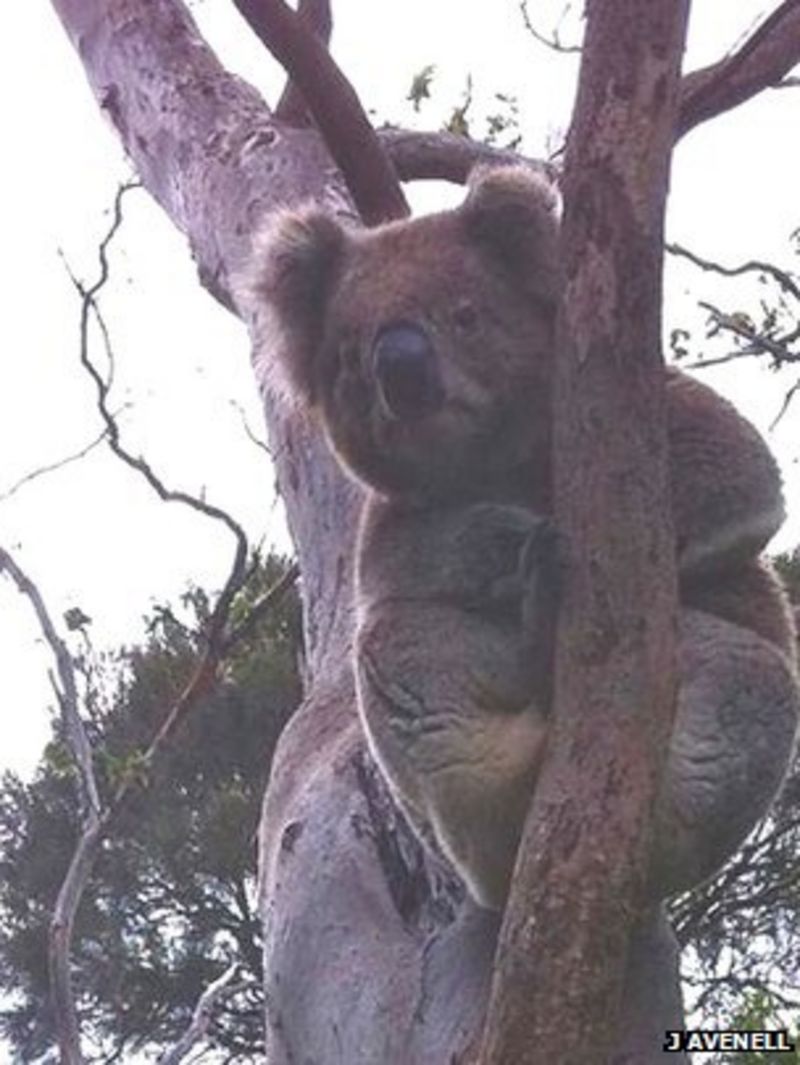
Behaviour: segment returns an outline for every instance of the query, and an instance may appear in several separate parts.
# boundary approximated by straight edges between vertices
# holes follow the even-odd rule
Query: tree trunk
[[[498,925],[496,917],[470,903],[455,875],[423,851],[395,809],[366,752],[356,715],[350,661],[352,630],[352,543],[360,500],[358,491],[343,478],[317,431],[265,389],[264,404],[280,488],[301,567],[309,670],[307,698],[280,740],[261,824],[261,910],[264,923],[269,1065],[375,1065],[454,1065],[471,1060],[485,1012]],[[345,193],[324,147],[312,129],[293,129],[277,121],[253,89],[225,71],[202,39],[180,0],[51,0],[81,58],[98,103],[115,128],[147,188],[188,239],[204,287],[232,310],[231,281],[247,256],[250,235],[263,214],[276,207],[309,199],[340,203]],[[660,929],[651,948],[632,961],[624,1042],[639,1065],[661,1057],[652,1033],[679,1024],[674,955],[667,931]]]
[[[565,289],[557,327],[553,402],[554,510],[566,557],[557,648],[553,729],[523,837],[503,926],[484,1043],[483,1064],[611,1061],[631,936],[643,916],[643,888],[649,866],[653,815],[676,704],[675,646],[677,586],[671,513],[663,361],[660,354],[663,227],[689,1],[670,4],[640,0],[588,0],[579,86],[566,150],[561,254]]]

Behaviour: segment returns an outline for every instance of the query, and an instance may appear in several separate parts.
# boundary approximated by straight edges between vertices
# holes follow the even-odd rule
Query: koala
[[[479,906],[502,909],[549,729],[553,634],[558,597],[550,477],[554,324],[560,288],[558,200],[553,188],[531,171],[510,167],[477,174],[461,207],[364,231],[313,208],[282,214],[256,243],[247,294],[260,372],[284,383],[296,401],[315,413],[340,464],[367,489],[357,549],[355,671],[359,713],[369,745],[400,807],[423,838],[430,837],[458,870]],[[651,881],[652,896],[661,898],[704,880],[736,849],[773,800],[793,752],[799,701],[793,629],[782,591],[760,552],[783,520],[782,485],[773,459],[758,433],[713,391],[674,369],[666,369],[671,482],[680,588],[679,701],[658,809]]]

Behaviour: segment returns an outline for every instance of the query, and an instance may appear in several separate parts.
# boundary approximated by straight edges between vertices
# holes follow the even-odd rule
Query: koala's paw
[[[527,543],[544,519],[524,507],[491,503],[480,503],[465,508],[459,512],[456,524],[446,548],[451,562],[463,576],[463,586],[471,591],[469,608],[480,612],[495,613],[519,619],[523,595],[521,560]]]

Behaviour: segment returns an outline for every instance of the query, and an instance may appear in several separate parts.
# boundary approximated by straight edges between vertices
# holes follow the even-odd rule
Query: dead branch
[[[582,48],[578,45],[566,45],[561,41],[557,27],[552,30],[552,36],[548,37],[536,28],[532,21],[528,7],[528,0],[520,0],[520,11],[527,31],[540,43],[559,54],[580,54]],[[566,4],[562,17],[570,5]]]
[[[733,267],[727,267],[717,262],[703,258],[681,245],[673,242],[666,244],[666,250],[671,254],[683,257],[704,270],[714,272],[726,277],[734,277],[752,273],[759,275],[767,275],[773,278],[784,291],[795,298],[800,305],[800,287],[788,272],[777,267],[773,264],[758,260],[751,260]]]
[[[793,352],[789,349],[785,338],[773,337],[756,330],[753,324],[744,320],[738,313],[728,314],[706,301],[698,301],[698,306],[708,312],[716,330],[730,333],[746,341],[745,347],[721,357],[699,360],[691,364],[692,368],[700,368],[720,364],[736,358],[766,354],[770,356],[775,366],[800,361],[800,353]]]
[[[302,93],[293,80],[288,78],[283,93],[273,111],[274,117],[292,126],[304,128],[313,126],[313,119],[310,115]],[[328,47],[332,30],[332,17],[330,0],[299,0],[297,11],[298,18]]]
[[[105,440],[107,433],[106,428],[99,434],[93,440],[78,451],[54,462],[38,468],[26,474],[0,495],[0,503],[5,502],[17,493],[25,485],[49,473],[55,472],[84,457]]]
[[[302,96],[330,152],[343,175],[364,223],[370,225],[408,216],[409,209],[395,172],[352,86],[336,65],[322,40],[281,0],[234,0],[235,5],[261,41],[286,70]]]
[[[252,443],[260,450],[264,452],[269,459],[273,459],[273,454],[269,445],[261,438],[255,434],[249,422],[243,406],[237,401],[232,398],[229,402],[239,415],[245,434]],[[1,502],[3,497],[0,497]]]
[[[124,184],[116,191],[112,223],[99,247],[99,274],[94,283],[88,287],[76,277],[66,263],[69,276],[81,300],[80,327],[80,362],[95,384],[97,407],[104,424],[109,445],[113,453],[125,464],[142,476],[162,501],[180,503],[224,525],[233,535],[235,542],[235,558],[230,583],[222,593],[225,598],[218,619],[213,612],[207,637],[211,641],[219,635],[230,600],[241,585],[244,577],[247,557],[247,539],[240,525],[224,510],[179,490],[169,490],[144,458],[135,456],[125,448],[121,442],[119,427],[108,405],[109,385],[91,359],[89,352],[89,320],[98,313],[97,295],[107,282],[109,277],[108,248],[122,222],[122,205],[125,194],[136,185]]]
[[[796,396],[800,393],[800,378],[786,391],[780,408],[773,421],[769,424],[772,431],[781,421],[791,405]],[[800,620],[797,608],[795,608],[795,624]]]
[[[215,1011],[223,1000],[241,989],[241,985],[235,985],[233,982],[238,972],[238,963],[234,962],[214,981],[205,989],[198,1000],[189,1025],[174,1047],[159,1059],[158,1065],[180,1065],[200,1040],[206,1036]]]
[[[39,590],[31,578],[25,574],[6,550],[0,548],[0,571],[6,571],[22,594],[28,598],[34,610],[42,633],[56,660],[59,683],[53,681],[65,734],[76,763],[83,808],[83,824],[79,841],[57,897],[50,923],[48,956],[50,977],[50,991],[62,1060],[69,1065],[81,1065],[80,1029],[70,977],[69,954],[75,917],[102,828],[101,804],[93,764],[91,748],[79,713],[77,689],[72,659],[63,641],[58,634]]]
[[[707,311],[713,324],[713,333],[729,333],[745,343],[721,355],[701,358],[686,364],[690,369],[704,369],[751,357],[768,356],[774,368],[800,361],[800,354],[790,347],[800,339],[800,322],[788,332],[779,335],[756,328],[755,324],[740,313],[727,313],[707,301],[699,301],[697,305]],[[779,286],[783,293],[796,301],[800,312],[800,287],[792,274],[770,263],[759,260],[750,260],[733,267],[725,266],[715,261],[706,259],[676,243],[666,244],[666,250],[670,253],[684,258],[700,268],[728,278],[751,274],[770,278]],[[786,391],[780,408],[771,425],[772,429],[780,422],[800,389],[800,380]]]
[[[522,162],[545,173],[552,178],[556,178],[556,169],[544,161],[523,158],[514,151],[494,147],[447,132],[420,132],[385,126],[376,132],[384,145],[401,181],[424,180],[441,180],[464,185],[474,166],[480,163],[492,165],[518,165]]]
[[[62,1060],[69,1065],[82,1065],[79,1025],[70,970],[70,958],[74,919],[93,867],[100,844],[130,793],[141,782],[141,773],[124,775],[109,803],[102,808],[93,769],[91,748],[80,716],[72,659],[58,636],[36,586],[25,576],[7,552],[0,549],[0,569],[5,569],[31,601],[46,640],[56,659],[60,683],[56,688],[66,735],[78,768],[85,800],[84,823],[55,904],[50,929],[49,956],[52,1000]],[[80,331],[80,362],[96,385],[98,409],[105,427],[103,434],[116,456],[139,473],[164,502],[179,502],[223,524],[234,534],[235,548],[229,575],[216,601],[203,633],[204,649],[193,676],[168,711],[143,754],[140,765],[145,771],[172,737],[198,701],[214,687],[224,657],[298,577],[295,566],[255,604],[255,617],[249,615],[234,630],[227,631],[230,608],[247,575],[247,540],[241,527],[224,511],[182,492],[169,490],[143,458],[134,457],[121,443],[118,425],[108,405],[108,385],[89,355],[89,317],[100,314],[96,298],[109,279],[108,249],[122,222],[122,200],[132,185],[123,185],[116,192],[112,222],[99,246],[99,275],[89,287],[69,273],[81,300]],[[108,330],[103,330],[104,342],[113,357]],[[203,1016],[202,1006],[213,999],[200,999],[198,1018]]]
[[[676,141],[697,125],[739,105],[767,88],[779,86],[792,69],[800,60],[800,0],[784,0],[749,36],[734,52],[713,65],[687,74],[682,80],[682,97],[676,131]]]
[[[228,632],[223,643],[225,652],[229,653],[238,645],[250,636],[264,616],[283,596],[298,579],[300,575],[299,566],[294,562],[277,581],[252,605],[243,621]]]

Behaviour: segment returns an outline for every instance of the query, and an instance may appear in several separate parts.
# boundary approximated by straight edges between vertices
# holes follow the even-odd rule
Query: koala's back
[[[684,586],[687,578],[730,569],[731,565],[756,558],[779,528],[785,517],[780,475],[775,460],[758,431],[737,412],[735,408],[712,389],[673,368],[667,371],[667,406],[671,469],[672,504],[679,564]]]

